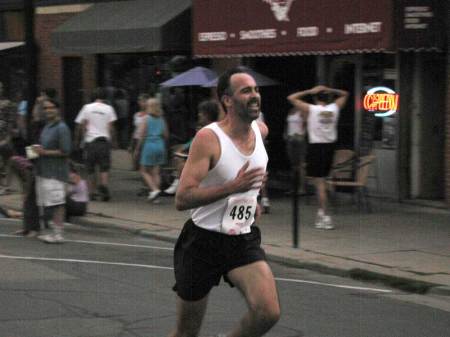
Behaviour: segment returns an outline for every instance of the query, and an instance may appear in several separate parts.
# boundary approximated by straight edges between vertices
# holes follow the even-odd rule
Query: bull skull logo
[[[279,21],[289,21],[288,13],[292,4],[294,0],[261,0],[265,3],[269,4],[274,15],[278,22]]]

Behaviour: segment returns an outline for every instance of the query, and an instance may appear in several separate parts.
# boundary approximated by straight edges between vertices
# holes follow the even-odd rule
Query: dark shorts
[[[87,172],[91,174],[95,172],[95,167],[98,165],[100,172],[105,172],[109,171],[111,164],[111,146],[109,141],[105,138],[101,137],[85,145],[85,163]]]
[[[295,136],[289,136],[287,140],[287,151],[289,158],[291,166],[298,166],[302,164],[305,160],[306,146],[306,142],[304,138],[305,137]]]
[[[307,156],[307,175],[313,177],[324,177],[328,176],[331,168],[334,154],[335,144],[333,143],[314,143],[308,145]]]
[[[196,301],[205,297],[213,287],[218,285],[222,276],[226,282],[233,286],[232,282],[225,276],[228,272],[238,267],[262,260],[266,260],[265,254],[264,250],[260,247],[261,241],[261,235],[258,227],[252,225],[250,233],[236,236],[232,236],[203,229],[195,225],[190,218],[185,224],[175,246],[174,257],[174,266],[176,283],[173,288],[182,299],[186,301]]]

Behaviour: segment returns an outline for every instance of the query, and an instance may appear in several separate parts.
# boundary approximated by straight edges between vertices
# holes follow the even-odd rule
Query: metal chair
[[[369,173],[371,163],[375,160],[375,155],[368,155],[366,156],[358,157],[348,161],[343,165],[333,168],[329,178],[326,181],[328,191],[330,191],[334,200],[335,192],[342,191],[352,192],[353,196],[356,200],[360,211],[363,205],[367,212],[371,212],[371,207],[368,198],[368,193],[367,184]]]

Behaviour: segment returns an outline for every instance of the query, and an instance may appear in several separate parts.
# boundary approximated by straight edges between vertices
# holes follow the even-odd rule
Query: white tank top
[[[200,187],[216,186],[234,180],[242,166],[248,161],[250,162],[248,169],[259,167],[266,169],[268,158],[263,142],[259,127],[255,120],[250,124],[255,135],[255,147],[253,153],[247,156],[241,153],[226,133],[219,127],[217,123],[213,123],[205,127],[212,130],[218,138],[221,151],[220,157],[214,168],[209,171],[207,175],[200,184]],[[259,188],[242,193],[237,193],[207,205],[196,208],[191,211],[191,216],[194,223],[198,226],[205,229],[218,232],[223,232],[224,220],[229,212],[233,212],[230,206],[237,199],[254,199],[255,201],[259,191]],[[251,225],[254,221],[254,215],[253,211],[248,217],[247,222],[249,225],[247,229],[238,233],[225,232],[228,234],[243,234],[249,230]],[[238,213],[240,208],[245,206],[239,206],[234,210],[236,218],[241,217],[245,219],[246,205],[242,213]]]
[[[303,119],[299,112],[297,112],[293,114],[288,114],[286,118],[287,125],[287,129],[286,132],[288,136],[300,135],[304,135],[305,133],[304,127],[303,124]]]

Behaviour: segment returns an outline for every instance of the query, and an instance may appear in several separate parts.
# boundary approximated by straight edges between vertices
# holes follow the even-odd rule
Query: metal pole
[[[31,132],[32,110],[37,94],[37,50],[34,35],[34,19],[35,15],[34,0],[24,0],[25,35],[25,48],[26,52],[27,76],[27,116],[26,120],[27,128],[27,136],[28,142],[32,142],[31,136],[32,136]]]
[[[295,248],[299,248],[299,207],[298,202],[299,200],[298,195],[299,177],[299,173],[300,167],[296,167],[293,169],[294,173],[294,184],[292,200],[292,208],[293,214],[292,212],[293,241],[293,247]]]

